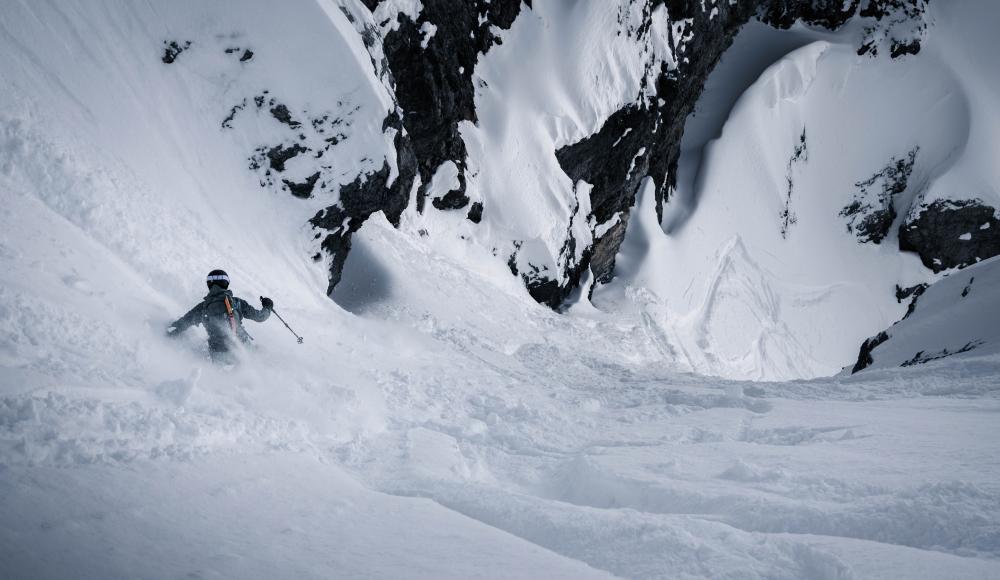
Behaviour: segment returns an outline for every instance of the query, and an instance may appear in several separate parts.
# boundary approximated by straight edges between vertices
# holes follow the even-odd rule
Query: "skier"
[[[167,328],[167,336],[176,337],[191,326],[200,324],[204,326],[208,334],[209,353],[213,362],[230,364],[234,362],[231,351],[236,342],[246,345],[252,340],[242,325],[242,320],[246,318],[258,322],[262,322],[268,319],[273,309],[273,301],[266,297],[260,297],[263,309],[258,310],[242,299],[235,297],[229,289],[229,277],[225,271],[218,269],[209,272],[206,281],[209,291],[204,300]]]

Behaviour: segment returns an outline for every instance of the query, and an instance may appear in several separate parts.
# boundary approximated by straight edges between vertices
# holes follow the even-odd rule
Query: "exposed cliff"
[[[658,215],[676,187],[677,167],[685,124],[695,107],[707,79],[742,27],[753,18],[783,30],[800,21],[810,26],[836,29],[855,16],[869,23],[863,41],[873,57],[878,46],[900,44],[918,46],[925,28],[920,17],[926,3],[920,0],[861,2],[786,0],[762,0],[736,3],[687,0],[636,0],[621,3],[617,34],[640,46],[648,70],[635,96],[603,121],[597,131],[553,151],[561,168],[574,184],[585,183],[590,206],[587,215],[564,215],[569,223],[562,242],[549,250],[554,254],[547,264],[520,257],[520,243],[513,245],[512,271],[521,277],[536,300],[557,308],[578,285],[585,272],[592,271],[597,282],[607,282],[614,275],[615,257],[624,238],[637,191],[647,176],[654,181]],[[415,4],[365,0],[381,38],[375,53],[382,54],[399,107],[403,130],[408,136],[420,181],[414,201],[418,212],[465,209],[471,201],[467,190],[468,151],[459,128],[461,121],[477,123],[474,71],[479,58],[502,40],[503,34],[531,4],[513,0],[465,2],[431,0]],[[450,161],[458,169],[453,188],[435,194],[428,209],[426,199],[434,175]],[[480,204],[469,214],[477,224],[491,209]],[[590,224],[587,240],[574,233],[573,222]],[[652,55],[655,42],[667,45],[667,53]],[[327,220],[313,220],[322,227],[333,225]],[[906,29],[899,22],[917,23]]]

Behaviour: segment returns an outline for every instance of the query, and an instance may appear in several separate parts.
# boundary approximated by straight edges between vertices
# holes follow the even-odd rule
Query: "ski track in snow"
[[[108,473],[179,469],[210,459],[304,455],[346,470],[372,489],[405,499],[427,498],[447,510],[558,555],[622,577],[865,578],[866,560],[916,550],[916,561],[950,566],[956,577],[995,574],[1000,553],[1000,490],[992,448],[1000,406],[995,357],[972,362],[995,372],[948,378],[962,368],[942,361],[917,374],[907,370],[883,371],[866,381],[854,377],[787,383],[729,382],[676,373],[649,351],[630,361],[603,345],[642,343],[643,321],[554,314],[471,278],[465,300],[488,300],[508,317],[469,317],[436,304],[460,270],[451,260],[420,262],[405,234],[377,224],[358,241],[374,246],[397,289],[428,285],[432,291],[372,307],[363,317],[345,321],[345,331],[395,334],[410,352],[392,356],[393,346],[365,336],[335,365],[342,369],[353,361],[384,361],[364,374],[381,395],[383,424],[372,427],[356,424],[334,434],[314,419],[272,406],[278,399],[253,378],[274,360],[251,361],[235,380],[208,369],[153,383],[126,368],[105,386],[73,371],[74,349],[54,349],[49,358],[61,363],[32,367],[29,357],[8,361],[8,369],[49,374],[53,385],[0,397],[0,469],[13,481],[48,467],[63,468],[52,476],[66,486],[98,469]],[[358,396],[336,391],[295,377],[280,383],[280,398],[308,397],[315,405],[346,406]],[[36,314],[24,328],[77,328],[90,326],[36,307],[18,309],[22,316]],[[130,338],[84,333],[76,351],[104,342],[108,360],[129,358],[115,349]],[[8,485],[0,514],[16,514],[29,488]],[[425,277],[411,277],[422,266]]]
[[[299,227],[315,210],[260,189],[243,166],[254,132],[231,138],[217,128],[232,92],[260,90],[227,69],[207,81],[183,67],[188,53],[168,69],[128,68],[135,58],[155,62],[161,34],[206,34],[206,24],[177,18],[152,34],[123,26],[110,37],[157,41],[128,46],[113,57],[138,77],[107,104],[91,95],[89,58],[81,60],[79,77],[44,52],[12,57],[27,69],[62,73],[18,76],[14,104],[0,110],[0,458],[0,576],[16,578],[535,577],[722,578],[1000,578],[1000,379],[997,354],[933,361],[914,369],[881,368],[856,376],[778,383],[729,381],[690,374],[728,356],[725,367],[751,376],[768,355],[764,334],[745,358],[712,325],[725,315],[751,318],[792,345],[764,268],[738,237],[728,246],[690,318],[677,321],[653,291],[635,285],[620,290],[630,308],[608,314],[582,302],[563,315],[538,306],[488,249],[465,239],[424,238],[406,223],[398,230],[376,215],[355,238],[344,276],[360,286],[347,311],[317,293],[325,284],[325,264],[312,264]],[[259,349],[232,372],[212,367],[203,356],[204,336],[195,330],[177,342],[163,339],[162,328],[202,295],[201,276],[219,263],[229,264],[236,292],[248,298],[267,293],[306,342],[297,346],[276,320],[250,328]],[[95,118],[124,125],[150,116],[136,90],[148,82],[163,96],[162,116],[141,139],[116,139],[127,131],[102,130]],[[362,74],[345,64],[334,84],[294,70],[318,96],[368,85]],[[258,60],[298,56],[297,49],[253,35],[257,12],[242,13]],[[379,155],[381,132],[341,155],[350,170]],[[329,33],[321,19],[300,18],[304,39]],[[53,23],[86,17],[40,1]],[[822,299],[826,289],[799,288],[792,295],[803,301]],[[734,292],[750,295],[747,310],[727,310]],[[159,154],[173,150],[204,152],[201,160]],[[207,112],[203,103],[220,104],[218,82],[226,87],[226,105]],[[353,30],[336,9],[329,14],[338,28]],[[66,118],[45,118],[61,102]],[[148,17],[139,6],[123,14]]]

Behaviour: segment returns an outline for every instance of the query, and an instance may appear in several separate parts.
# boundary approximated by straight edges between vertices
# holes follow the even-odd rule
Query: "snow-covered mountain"
[[[1000,578],[1000,488],[995,456],[1000,365],[998,290],[1000,83],[991,47],[1000,12],[989,0],[524,0],[237,0],[171,2],[4,0],[0,2],[0,545],[0,576],[13,578],[358,577]],[[300,346],[277,319],[248,327],[258,348],[233,370],[206,363],[202,330],[168,341],[162,330],[204,295],[204,274],[219,266],[229,271],[236,294],[252,302],[263,295],[305,340]]]

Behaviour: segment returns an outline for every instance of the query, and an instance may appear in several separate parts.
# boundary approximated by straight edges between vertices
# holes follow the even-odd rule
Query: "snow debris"
[[[426,49],[432,37],[433,38],[437,31],[437,26],[432,23],[426,20],[420,27],[420,31],[423,35],[421,42],[421,48]]]

